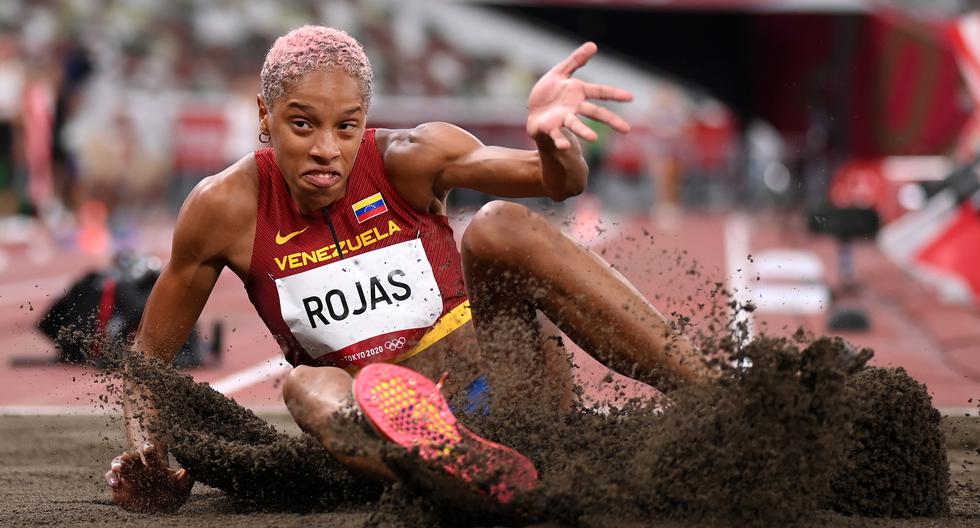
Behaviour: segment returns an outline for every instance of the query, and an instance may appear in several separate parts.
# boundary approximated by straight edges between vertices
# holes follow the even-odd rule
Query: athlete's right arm
[[[147,301],[134,344],[134,351],[169,364],[192,330],[226,262],[226,250],[231,244],[228,237],[237,229],[223,229],[230,215],[221,188],[227,185],[219,176],[206,179],[197,186],[185,202],[178,217],[173,237],[171,259],[160,275]],[[194,482],[185,470],[174,470],[168,467],[166,446],[152,435],[146,424],[157,415],[156,410],[148,406],[145,390],[137,381],[126,378],[123,401],[129,451],[114,459],[105,477],[115,502],[126,509],[141,511],[165,511],[177,509],[187,499]]]

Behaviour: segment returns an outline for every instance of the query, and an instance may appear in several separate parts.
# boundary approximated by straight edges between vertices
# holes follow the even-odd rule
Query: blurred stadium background
[[[88,385],[72,383],[83,367],[47,364],[59,354],[35,326],[43,313],[87,272],[102,270],[110,277],[136,254],[149,269],[166,261],[174,215],[194,184],[259,146],[255,97],[262,60],[275,37],[300,24],[317,23],[341,27],[362,41],[375,69],[376,97],[368,119],[371,127],[411,127],[423,121],[446,120],[464,127],[489,144],[528,148],[524,127],[526,95],[538,76],[586,38],[599,43],[600,53],[580,77],[629,88],[637,101],[616,107],[635,127],[626,137],[600,129],[600,141],[586,147],[592,171],[588,192],[559,205],[528,201],[565,222],[572,234],[607,257],[673,318],[712,298],[706,285],[719,280],[757,310],[740,315],[752,332],[791,333],[800,326],[815,334],[834,333],[876,349],[879,363],[902,366],[931,387],[941,408],[962,411],[980,392],[980,182],[975,169],[980,141],[980,16],[970,13],[980,3],[963,0],[607,0],[470,1],[360,0],[273,2],[254,0],[37,0],[0,2],[0,290],[0,411],[29,412],[82,404]],[[282,371],[275,349],[234,278],[223,277],[202,319],[223,323],[225,358],[193,373],[251,406],[279,405],[273,378]],[[450,198],[457,227],[489,196],[456,190]],[[699,265],[697,274],[674,264],[674,254]],[[95,286],[103,306],[119,304]],[[222,332],[203,330],[212,343]],[[583,380],[601,370],[585,367]]]

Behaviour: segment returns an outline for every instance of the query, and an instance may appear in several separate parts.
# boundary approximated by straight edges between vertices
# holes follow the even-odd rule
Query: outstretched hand
[[[142,512],[165,512],[176,511],[187,499],[193,486],[193,480],[185,469],[175,470],[170,468],[161,454],[151,443],[146,443],[138,451],[129,451],[113,459],[111,466],[104,476],[112,495],[113,502],[126,510]]]
[[[574,51],[570,56],[547,72],[533,87],[528,99],[528,110],[527,133],[535,141],[549,136],[559,150],[571,147],[569,140],[562,132],[562,128],[566,128],[579,137],[588,141],[595,141],[598,137],[595,131],[582,122],[579,114],[603,123],[623,134],[630,130],[629,124],[615,113],[588,100],[593,99],[626,102],[634,98],[629,91],[606,85],[589,83],[571,77],[575,71],[586,64],[597,51],[597,46],[591,42],[587,42]]]

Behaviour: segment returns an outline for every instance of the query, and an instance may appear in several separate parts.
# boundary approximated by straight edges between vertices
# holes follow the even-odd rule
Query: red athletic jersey
[[[286,359],[294,366],[302,364],[349,368],[392,359],[411,349],[439,318],[466,300],[460,256],[446,216],[416,211],[395,190],[386,173],[376,142],[374,128],[367,130],[349,178],[346,195],[323,210],[303,215],[290,195],[272,149],[255,151],[259,185],[256,230],[249,274],[246,287],[251,302],[284,351]]]

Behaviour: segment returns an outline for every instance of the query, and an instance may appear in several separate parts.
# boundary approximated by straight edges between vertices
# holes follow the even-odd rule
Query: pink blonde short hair
[[[359,43],[344,31],[322,26],[306,25],[293,30],[277,39],[267,53],[261,72],[261,91],[266,103],[270,109],[284,95],[291,84],[307,73],[323,68],[336,68],[350,75],[358,83],[365,111],[369,108],[373,91],[373,73],[368,59]]]

